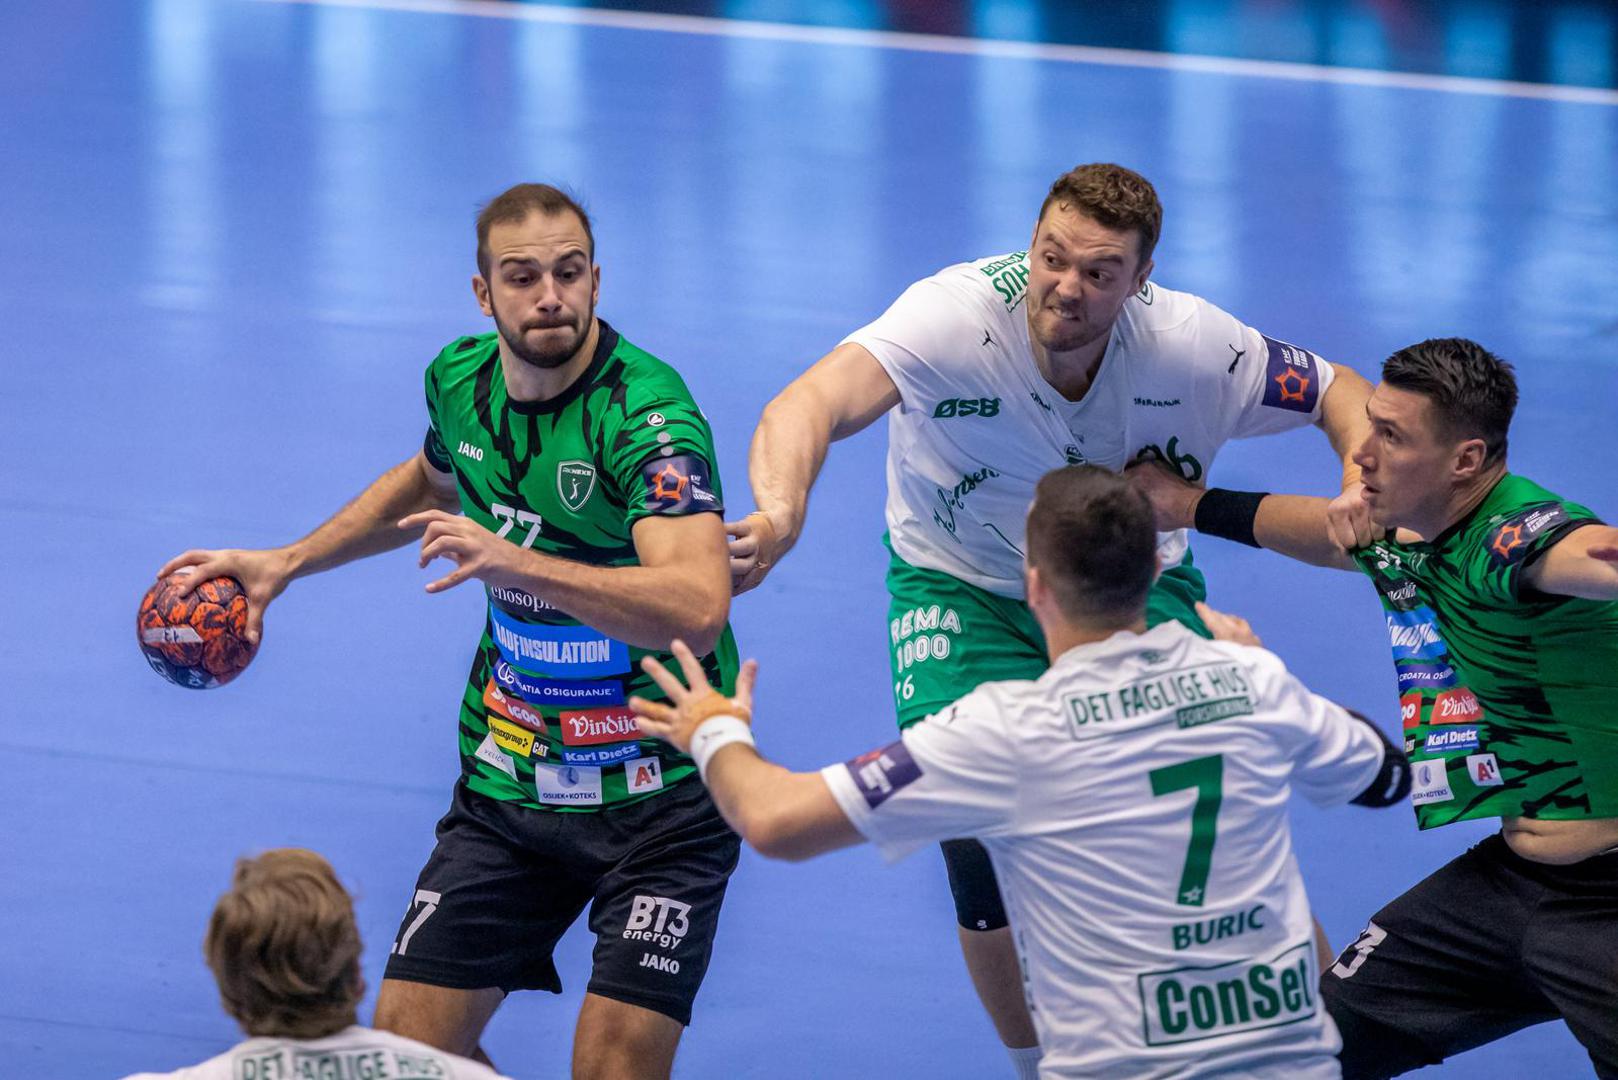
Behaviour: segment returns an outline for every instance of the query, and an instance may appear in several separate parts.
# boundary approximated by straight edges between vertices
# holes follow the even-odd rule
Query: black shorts
[[[1487,1043],[1530,1025],[1561,1018],[1591,1055],[1598,1077],[1618,1079],[1618,854],[1604,854],[1571,866],[1550,866],[1519,858],[1497,834],[1469,850],[1384,907],[1322,978],[1323,997],[1343,1036],[1344,1080],[1392,1077]]]
[[[556,942],[590,904],[589,926],[596,936],[589,992],[652,1010],[688,1025],[692,1002],[707,970],[727,882],[738,861],[740,840],[719,815],[703,785],[693,778],[658,796],[627,806],[583,813],[528,809],[484,797],[457,783],[450,810],[436,826],[437,843],[417,881],[415,896],[401,924],[383,977],[461,989],[562,990],[552,957]]]

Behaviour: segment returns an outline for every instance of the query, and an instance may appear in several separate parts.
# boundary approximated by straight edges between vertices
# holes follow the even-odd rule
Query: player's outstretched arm
[[[767,405],[756,428],[750,451],[749,473],[757,511],[738,521],[728,523],[732,587],[737,594],[755,587],[796,542],[804,523],[809,492],[822,466],[830,443],[858,432],[900,402],[899,390],[878,361],[862,345],[847,343],[836,348],[790,384]]]
[[[395,527],[400,517],[433,507],[455,507],[457,496],[452,474],[439,472],[420,451],[414,457],[391,468],[318,528],[303,538],[284,547],[264,550],[189,550],[170,560],[158,572],[159,579],[187,567],[193,570],[181,596],[202,582],[221,575],[233,576],[243,583],[249,602],[247,637],[256,645],[261,638],[264,610],[293,580],[360,558],[399,547],[413,539]]]
[[[683,681],[654,658],[643,658],[642,665],[668,696],[668,704],[632,697],[630,702],[642,731],[692,755],[722,817],[745,841],[766,857],[797,861],[861,842],[863,838],[840,807],[820,773],[796,773],[764,760],[754,746],[750,728],[752,692],[757,670],[757,662],[749,659],[738,674],[736,696],[727,699],[710,686],[693,652],[679,639],[670,647],[684,674]]]
[[[1336,501],[1318,497],[1237,492],[1198,487],[1156,462],[1143,462],[1129,467],[1125,474],[1135,487],[1146,494],[1154,509],[1157,528],[1166,531],[1189,527],[1202,533],[1268,549],[1314,565],[1347,570],[1357,568],[1331,530],[1328,509]],[[1357,491],[1352,497],[1362,501]]]
[[[1587,525],[1568,534],[1549,548],[1543,556],[1525,571],[1524,580],[1539,592],[1596,600],[1618,600],[1618,528],[1602,525]]]

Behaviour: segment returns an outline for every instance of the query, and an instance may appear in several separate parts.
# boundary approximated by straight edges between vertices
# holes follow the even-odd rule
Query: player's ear
[[[475,274],[471,279],[473,291],[480,308],[485,316],[493,317],[493,311],[490,299],[490,293],[488,283],[481,274]]]
[[[600,265],[592,262],[591,266],[592,280],[592,308],[598,306],[599,302],[600,280]]]
[[[1483,439],[1467,439],[1456,448],[1453,468],[1457,480],[1468,481],[1474,478],[1482,472],[1487,459],[1487,448]]]
[[[1140,292],[1145,286],[1155,266],[1154,260],[1148,258],[1141,267],[1134,283],[1134,292]]]

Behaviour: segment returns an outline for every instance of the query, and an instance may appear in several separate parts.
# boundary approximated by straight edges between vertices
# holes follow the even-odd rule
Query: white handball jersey
[[[201,1064],[168,1073],[141,1073],[125,1080],[325,1080],[329,1078],[347,1080],[508,1080],[487,1066],[392,1033],[353,1026],[321,1039],[303,1040],[266,1037],[252,1038]]]
[[[1069,403],[1044,380],[1033,359],[1024,303],[1029,272],[1027,251],[949,267],[907,289],[880,318],[843,339],[868,349],[899,389],[901,404],[889,414],[887,526],[895,553],[912,565],[940,571],[1000,595],[1022,599],[1025,516],[1039,477],[1067,463],[1090,463],[1117,471],[1141,456],[1156,456],[1193,482],[1203,482],[1219,449],[1227,440],[1287,430],[1314,421],[1334,374],[1331,365],[1309,351],[1266,337],[1203,299],[1150,284],[1122,305],[1096,379],[1082,400]],[[1178,563],[1187,549],[1183,531],[1159,538],[1164,565]]]
[[[1126,632],[1068,651],[1039,680],[989,683],[906,731],[897,743],[821,772],[849,820],[891,860],[941,838],[978,837],[990,852],[1024,967],[1028,996],[1043,1050],[1042,1077],[1131,1078],[1217,1075],[1337,1077],[1338,1035],[1320,1001],[1311,914],[1290,843],[1287,799],[1294,788],[1319,805],[1343,804],[1365,790],[1381,769],[1384,745],[1367,726],[1308,690],[1265,650],[1202,639],[1174,622],[1141,634]]]

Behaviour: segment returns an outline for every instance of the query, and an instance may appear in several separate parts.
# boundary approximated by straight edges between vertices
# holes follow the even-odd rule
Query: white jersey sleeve
[[[1381,771],[1386,746],[1371,729],[1334,702],[1308,690],[1274,655],[1258,649],[1250,652],[1263,657],[1255,663],[1255,676],[1263,682],[1261,691],[1267,706],[1291,720],[1286,729],[1292,736],[1293,771],[1291,781],[1294,789],[1319,807],[1342,805],[1362,793]]]
[[[892,862],[931,842],[960,837],[989,837],[1009,833],[1015,824],[1018,786],[1014,739],[1002,711],[989,693],[979,690],[904,731],[897,742],[821,771],[836,801],[858,831]]]
[[[958,383],[964,345],[978,341],[979,326],[984,320],[983,304],[950,276],[950,270],[912,284],[874,321],[847,336],[842,343],[856,343],[870,352],[891,378],[899,392],[903,411],[919,407],[930,409],[937,398],[949,396],[949,388]]]
[[[1216,337],[1222,334],[1240,345],[1228,348],[1234,365],[1223,381],[1224,397],[1222,413],[1228,419],[1228,438],[1245,438],[1289,430],[1320,419],[1322,402],[1336,374],[1332,365],[1318,355],[1306,349],[1264,335],[1211,304],[1203,303]],[[1246,355],[1235,355],[1239,347]]]

